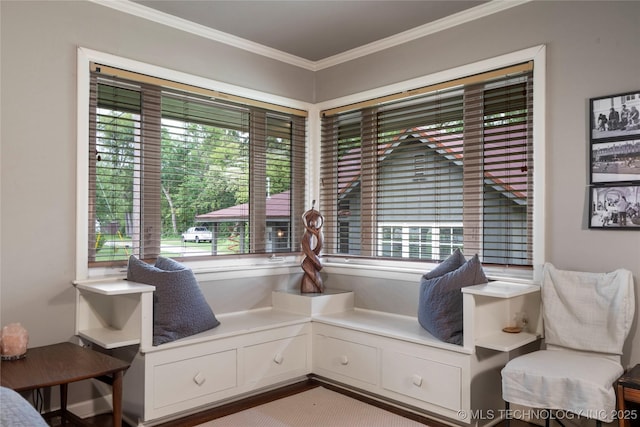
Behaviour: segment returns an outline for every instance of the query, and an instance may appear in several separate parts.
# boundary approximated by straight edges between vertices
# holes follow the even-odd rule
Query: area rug
[[[306,391],[210,421],[199,425],[200,427],[326,427],[425,427],[420,423],[322,387],[317,387]]]

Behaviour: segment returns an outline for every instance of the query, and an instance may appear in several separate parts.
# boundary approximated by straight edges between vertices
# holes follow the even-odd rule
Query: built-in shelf
[[[83,330],[79,330],[78,334],[80,337],[98,345],[103,348],[108,349],[118,348],[121,347],[140,344],[141,340],[137,333],[133,333],[128,337],[122,330],[106,327],[101,328],[96,328]]]
[[[498,298],[513,298],[519,296],[538,292],[540,291],[540,287],[536,285],[531,285],[500,281],[495,281],[484,284],[470,286],[462,288],[462,292],[477,295],[488,296]]]
[[[542,335],[542,321],[540,307],[540,289],[538,285],[515,283],[503,281],[496,281],[488,283],[461,288],[466,301],[465,312],[465,344],[503,352],[511,351],[538,340]],[[517,333],[504,332],[503,328],[507,326],[513,326],[513,320],[517,313],[525,313],[528,322],[524,331]],[[473,342],[466,341],[466,336],[473,337]],[[472,331],[471,335],[466,333]]]
[[[152,315],[152,294],[156,287],[148,285],[124,280],[112,280],[108,281],[75,284],[76,290],[76,334],[82,338],[98,345],[106,349],[110,349],[132,345],[140,344],[146,319]]]
[[[77,289],[84,290],[94,293],[105,295],[139,294],[147,292],[152,292],[155,290],[155,286],[125,280],[116,280],[112,281],[75,284]]]
[[[506,352],[511,351],[533,342],[540,338],[539,335],[526,332],[514,333],[508,333],[500,331],[493,334],[478,338],[475,343],[476,346],[489,349]]]

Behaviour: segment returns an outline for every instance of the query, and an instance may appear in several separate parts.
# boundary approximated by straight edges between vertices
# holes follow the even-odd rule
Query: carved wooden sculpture
[[[324,289],[320,272],[322,265],[318,256],[323,246],[323,237],[321,229],[324,222],[324,218],[318,211],[314,209],[315,199],[312,204],[312,208],[304,213],[302,218],[306,230],[305,231],[301,241],[302,247],[305,257],[302,263],[302,267],[304,274],[301,283],[301,293],[322,293]]]

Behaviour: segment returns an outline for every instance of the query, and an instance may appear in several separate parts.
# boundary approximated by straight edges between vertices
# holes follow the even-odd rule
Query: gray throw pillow
[[[423,276],[421,280],[419,295],[418,318],[420,325],[438,339],[449,343],[463,345],[463,296],[460,288],[468,286],[486,283],[487,279],[482,268],[478,255],[476,255],[457,269],[438,277],[428,279]]]
[[[183,270],[188,269],[185,265],[176,261],[172,259],[159,256],[156,260],[154,266],[160,270],[169,271],[179,271]]]
[[[128,266],[127,279],[133,281],[155,286],[153,310],[153,345],[158,345],[196,334],[215,327],[220,324],[206,300],[191,269],[173,260],[159,256],[154,266],[150,265],[134,256],[130,256]]]
[[[455,270],[465,264],[466,260],[459,248],[456,248],[454,252],[445,260],[439,264],[433,269],[422,276],[426,279],[430,279],[441,276],[445,274]]]

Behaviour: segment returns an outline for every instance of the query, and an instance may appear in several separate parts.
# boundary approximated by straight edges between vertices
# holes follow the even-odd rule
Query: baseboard
[[[81,418],[93,417],[98,415],[112,412],[112,395],[108,394],[94,399],[74,403],[67,406],[68,410]]]

